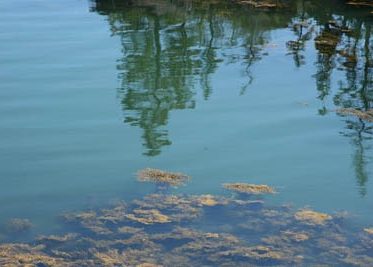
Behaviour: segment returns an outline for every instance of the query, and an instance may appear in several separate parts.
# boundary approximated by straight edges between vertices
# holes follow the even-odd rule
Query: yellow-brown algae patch
[[[221,236],[217,233],[205,233],[205,237],[208,238],[218,238]]]
[[[229,190],[230,190],[241,193],[256,194],[260,194],[271,193],[269,194],[275,193],[275,189],[267,185],[261,185],[242,183],[226,183],[222,185],[224,186],[223,187]]]
[[[372,235],[373,235],[373,228],[364,228],[364,231],[369,234]]]
[[[155,264],[158,260],[157,259],[162,251],[157,246],[153,247],[144,246],[140,249],[127,249],[123,251],[119,251],[116,249],[110,249],[106,251],[98,251],[94,253],[95,258],[101,262],[101,264],[95,266],[137,266],[144,263],[151,263]]]
[[[104,265],[102,266],[123,266],[125,262],[125,255],[121,253],[118,253],[118,250],[110,250],[106,252],[99,252],[95,253],[95,257]]]
[[[153,209],[135,209],[134,211],[133,209],[133,214],[129,214],[125,215],[127,219],[141,223],[146,225],[160,223],[160,224],[164,223],[168,223],[171,222],[170,218],[166,215],[162,214],[159,210]]]
[[[355,116],[363,120],[370,121],[368,122],[373,122],[373,109],[370,109],[366,111],[362,111],[357,109],[351,108],[340,108],[342,109],[338,109],[335,111],[339,114],[346,115],[350,115]]]
[[[209,195],[201,195],[203,196],[198,197],[198,201],[201,205],[206,206],[214,206],[219,204],[217,200],[213,197],[215,196]]]
[[[198,217],[201,213],[202,209],[201,204],[198,204],[198,200],[194,196],[190,197],[186,197],[175,195],[169,195],[153,194],[147,196],[140,200],[133,201],[133,205],[134,204],[142,209],[151,209],[166,210],[170,211],[170,220],[175,221],[179,221],[192,220]]]
[[[44,246],[32,247],[25,244],[5,244],[0,246],[0,266],[36,266],[40,265],[47,266],[63,266],[64,261],[59,258],[54,258],[47,255],[40,251]]]
[[[294,216],[296,220],[301,221],[307,224],[314,225],[322,225],[326,223],[326,221],[330,220],[333,218],[331,216],[327,214],[314,211],[306,209],[296,212]]]
[[[173,186],[177,186],[182,184],[191,178],[189,176],[182,173],[163,171],[158,169],[146,168],[147,169],[140,170],[137,174],[138,180],[142,182],[149,182],[162,183],[167,184]]]
[[[119,204],[119,205],[114,207],[114,208],[109,209],[105,209],[100,212],[102,213],[97,219],[104,222],[108,222],[117,223],[123,221],[125,218],[125,208],[124,204]]]
[[[96,234],[103,235],[107,235],[112,233],[111,230],[106,227],[103,222],[98,219],[96,212],[92,211],[85,211],[87,212],[75,213],[71,213],[65,214],[62,216],[64,220],[70,223],[76,223],[85,228],[91,231]]]

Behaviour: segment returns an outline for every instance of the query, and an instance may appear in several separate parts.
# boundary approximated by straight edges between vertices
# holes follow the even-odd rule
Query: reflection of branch
[[[245,94],[247,89],[252,83],[254,79],[250,69],[251,65],[252,64],[248,64],[245,69],[245,71],[249,80],[248,81],[248,82],[244,84],[241,88],[240,93],[240,95],[244,95]]]
[[[368,175],[365,169],[365,167],[363,139],[362,133],[364,132],[365,128],[365,124],[360,118],[358,123],[362,126],[361,127],[357,128],[356,139],[355,137],[354,144],[356,145],[356,149],[353,162],[354,163],[355,171],[357,182],[360,188],[360,195],[365,196],[367,192],[366,185],[366,184],[368,180]],[[358,127],[359,125],[356,126]]]
[[[206,60],[206,64],[203,71],[202,70],[201,78],[204,97],[205,100],[207,100],[212,92],[212,89],[209,80],[209,74],[211,74],[216,67],[215,58],[215,54],[213,46],[213,44],[215,36],[214,25],[213,14],[211,6],[209,8],[208,18],[208,22],[210,34],[210,39],[208,43],[205,51],[203,54]]]

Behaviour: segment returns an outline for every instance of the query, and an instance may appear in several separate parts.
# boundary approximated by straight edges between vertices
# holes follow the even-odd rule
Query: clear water
[[[59,229],[58,215],[65,211],[101,207],[117,199],[129,200],[153,191],[153,186],[136,182],[136,170],[148,167],[184,172],[193,177],[188,186],[179,188],[176,192],[223,194],[222,182],[246,182],[273,185],[280,193],[267,200],[274,204],[291,203],[296,207],[308,206],[323,212],[348,211],[358,226],[372,226],[373,176],[372,124],[353,116],[336,115],[335,109],[352,107],[363,110],[372,109],[373,93],[372,81],[373,76],[372,17],[368,8],[355,9],[336,3],[330,5],[316,1],[295,1],[287,9],[267,12],[219,2],[195,3],[144,2],[128,4],[124,1],[20,1],[0,1],[0,204],[0,222],[4,223],[11,218],[26,218],[33,222],[32,234],[53,233]],[[329,55],[321,53],[314,40],[322,34],[330,20],[350,28],[353,33],[341,34],[336,51],[355,51],[357,63],[349,66],[340,52],[334,51]],[[291,49],[288,42],[304,38],[303,49]],[[299,21],[307,21],[307,27],[296,26]]]

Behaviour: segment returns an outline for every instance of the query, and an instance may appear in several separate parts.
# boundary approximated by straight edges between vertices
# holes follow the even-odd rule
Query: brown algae
[[[137,174],[138,180],[142,182],[152,182],[156,183],[167,184],[173,186],[178,186],[183,184],[188,180],[191,178],[189,176],[182,173],[164,171],[162,170],[150,168],[145,168],[147,169],[140,170]]]
[[[275,189],[267,185],[261,185],[242,183],[226,183],[222,185],[224,186],[223,187],[229,190],[241,193],[254,194],[271,194],[275,193]]]
[[[233,196],[229,198],[217,195],[151,194],[126,204],[119,203],[107,208],[63,215],[66,222],[70,224],[69,233],[60,236],[54,235],[40,237],[30,244],[0,244],[0,266],[8,266],[143,266],[243,266],[272,265],[279,266],[350,265],[371,266],[373,262],[371,255],[372,239],[367,235],[355,235],[355,240],[351,243],[351,231],[344,228],[344,224],[339,224],[340,220],[332,220],[332,216],[307,209],[295,211],[290,206],[270,206],[261,201],[261,209],[252,208],[252,201],[238,200]],[[322,252],[322,257],[314,257],[314,250]],[[364,231],[371,234],[373,230],[367,227]],[[308,227],[308,225],[317,225],[317,227]],[[236,227],[229,227],[237,222]]]
[[[357,109],[351,108],[343,108],[336,110],[337,113],[343,115],[354,116],[359,118],[363,120],[365,120],[369,122],[373,122],[373,109],[370,109],[366,111],[362,111]]]
[[[162,214],[159,210],[155,209],[148,209],[150,210],[144,209],[135,209],[132,214],[130,214],[126,215],[126,218],[130,220],[144,224],[166,223],[167,223],[171,222],[170,218],[166,215]]]
[[[324,213],[322,213],[307,209],[304,209],[297,212],[296,212],[294,216],[296,220],[301,221],[307,224],[312,225],[322,225],[326,223],[327,221],[332,219],[333,218],[329,215]]]

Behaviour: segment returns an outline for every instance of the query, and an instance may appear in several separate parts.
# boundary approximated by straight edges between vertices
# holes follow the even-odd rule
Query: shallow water
[[[27,239],[33,236],[64,231],[65,226],[58,223],[60,214],[67,211],[99,208],[118,200],[130,201],[153,191],[152,185],[138,183],[135,178],[137,170],[150,167],[184,172],[193,177],[188,186],[173,190],[180,192],[198,194],[227,194],[221,187],[224,182],[247,182],[274,186],[279,193],[265,199],[272,205],[291,203],[297,208],[309,206],[318,211],[330,213],[348,211],[356,228],[372,226],[372,123],[353,116],[343,116],[335,112],[339,108],[372,109],[373,90],[372,16],[368,7],[356,9],[337,2],[329,4],[317,1],[295,1],[284,9],[264,11],[218,1],[199,3],[190,2],[144,1],[129,3],[122,1],[75,1],[53,2],[40,0],[31,2],[21,1],[0,2],[0,161],[0,200],[1,206],[0,221],[4,226],[10,218],[27,218],[34,224],[31,230],[14,239]],[[337,46],[316,44],[330,32]]]

